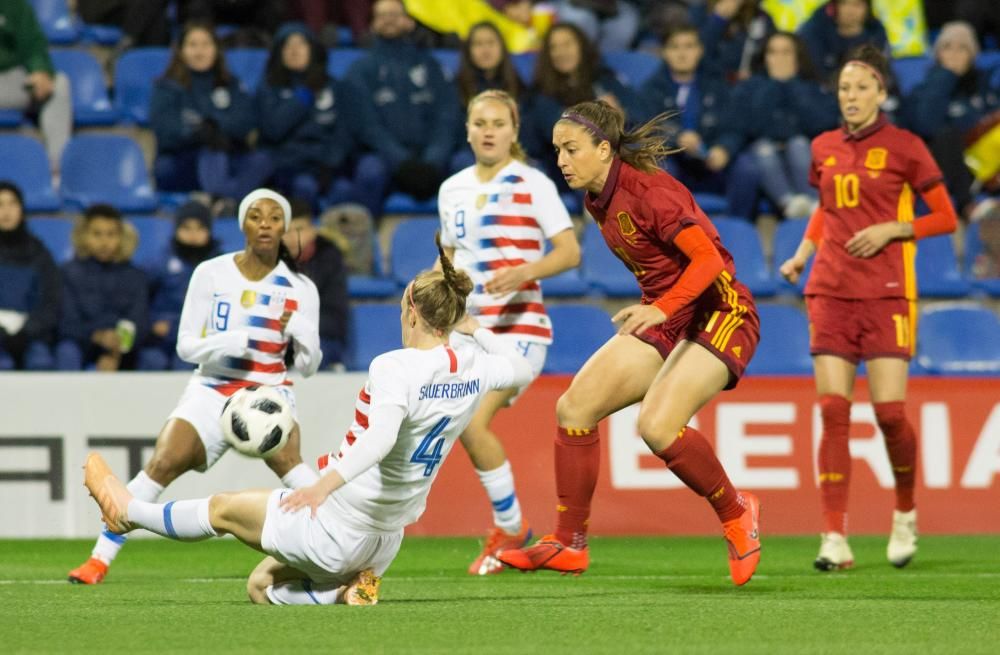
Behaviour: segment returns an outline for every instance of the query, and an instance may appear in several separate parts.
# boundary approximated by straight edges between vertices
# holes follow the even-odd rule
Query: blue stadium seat
[[[30,232],[39,238],[50,252],[57,265],[72,259],[74,254],[72,240],[72,234],[74,223],[72,219],[52,217],[31,217],[28,221],[28,228]]]
[[[352,64],[367,52],[363,49],[353,48],[334,48],[329,50],[328,54],[327,71],[333,77],[340,79],[344,77]]]
[[[454,79],[460,64],[460,54],[458,50],[452,49],[446,49],[440,48],[432,50],[432,54],[442,68],[445,78],[450,81]]]
[[[396,296],[399,288],[394,280],[385,276],[382,267],[382,254],[378,239],[373,240],[373,270],[371,275],[350,275],[348,279],[348,293],[353,298],[361,298],[382,299]]]
[[[560,194],[560,198],[566,208],[568,213],[572,215],[580,215],[583,209],[582,192],[566,192]]]
[[[652,54],[638,50],[611,51],[603,54],[603,61],[616,75],[620,82],[634,88],[638,88],[652,76],[659,68],[663,62],[661,58]]]
[[[108,46],[113,46],[119,43],[123,36],[123,29],[113,25],[82,23],[80,27],[80,37],[82,41],[99,45]]]
[[[1000,319],[989,309],[973,303],[950,303],[924,308],[919,319],[917,356],[919,364],[931,374],[961,375],[994,374],[1000,373]]]
[[[966,276],[973,288],[984,292],[995,297],[1000,297],[1000,278],[977,279],[973,278],[973,266],[977,257],[982,253],[983,247],[979,232],[981,223],[971,223],[966,229],[966,238],[964,251]]]
[[[64,150],[61,161],[62,193],[64,201],[78,208],[101,202],[110,203],[123,212],[151,212],[156,210],[156,197],[151,184],[141,149],[138,144],[128,137],[120,135],[83,134],[71,137]]]
[[[78,126],[112,125],[117,122],[119,113],[112,105],[106,88],[104,71],[96,59],[88,51],[64,49],[66,50],[51,50],[50,54],[55,68],[66,74],[70,81],[74,122]]]
[[[164,73],[170,58],[170,49],[162,47],[131,48],[123,53],[116,63],[114,78],[114,102],[122,120],[132,121],[142,126],[148,126],[150,101],[154,81]]]
[[[138,242],[136,250],[133,254],[132,259],[133,264],[141,268],[146,269],[158,263],[172,239],[174,230],[174,221],[169,218],[163,218],[155,216],[131,216],[126,219],[135,227],[138,234]]]
[[[761,328],[761,338],[755,354],[748,366],[748,373],[755,375],[803,375],[812,373],[812,363],[809,348],[809,326],[807,318],[801,310],[793,306],[763,303],[758,305]]]
[[[573,268],[541,281],[544,297],[575,297],[586,296],[590,290],[590,286],[583,278],[581,274],[580,268]]]
[[[585,228],[582,243],[582,268],[584,280],[592,287],[610,297],[629,297],[638,299],[641,293],[634,275],[608,248],[596,224],[590,223]]]
[[[345,364],[349,370],[360,371],[367,371],[372,359],[381,354],[396,349],[402,348],[400,326],[400,307],[398,303],[374,304],[354,304],[351,313],[351,343]]]
[[[960,274],[951,235],[941,235],[920,240],[917,244],[916,268],[918,292],[921,297],[932,297],[953,298],[962,297],[968,294],[970,290],[969,282]]]
[[[598,348],[614,335],[615,329],[608,314],[604,310],[589,304],[560,304],[547,307],[547,312],[552,322],[554,331],[554,339],[548,350],[544,369],[545,373],[575,373]]]
[[[432,267],[437,257],[437,253],[434,242],[434,236],[440,224],[437,218],[410,218],[399,223],[392,235],[390,257],[390,270],[392,278],[401,286],[405,286],[418,272]]]
[[[222,252],[229,252],[244,251],[246,242],[245,238],[239,227],[238,220],[234,217],[222,217],[214,220],[212,226],[213,236],[218,242]]]
[[[773,247],[773,269],[777,293],[801,295],[815,258],[811,258],[804,271],[797,285],[792,285],[784,280],[781,276],[779,270],[782,263],[794,255],[804,235],[808,222],[804,220],[785,220],[779,224],[774,236]]]
[[[423,201],[418,201],[411,195],[399,192],[393,192],[386,199],[383,205],[383,214],[408,214],[412,215],[429,214],[437,215],[438,211],[437,204],[437,198],[433,197]]]
[[[891,62],[892,73],[896,80],[902,94],[906,95],[922,81],[933,63],[933,58],[926,56],[920,56],[916,57],[909,57],[894,59]]]
[[[50,164],[45,150],[41,143],[33,138],[17,134],[1,134],[0,139],[0,153],[4,153],[0,160],[0,180],[9,180],[20,188],[24,196],[25,210],[29,212],[42,211],[59,211],[61,204],[51,184]]]
[[[269,52],[263,48],[233,48],[225,52],[226,63],[229,69],[242,83],[245,89],[252,94],[256,90],[264,75]]]
[[[20,126],[24,120],[24,113],[18,110],[6,109],[0,109],[0,128],[8,128]]]
[[[534,72],[537,58],[537,54],[533,52],[526,52],[512,55],[512,63],[519,77],[526,85],[530,86],[534,80]]]
[[[769,271],[758,234],[753,225],[740,218],[719,216],[710,218],[719,233],[724,246],[732,255],[735,260],[737,279],[745,284],[755,296],[765,297],[774,295],[776,288],[775,282]]]
[[[79,36],[79,28],[74,14],[70,11],[67,0],[31,0],[37,19],[47,39],[51,45],[61,45],[75,43]]]
[[[710,193],[703,193],[699,192],[693,194],[695,200],[702,211],[709,215],[720,214],[727,214],[729,211],[728,200],[723,196]]]

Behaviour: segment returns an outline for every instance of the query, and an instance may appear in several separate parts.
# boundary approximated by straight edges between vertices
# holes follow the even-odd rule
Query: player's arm
[[[786,280],[793,284],[798,283],[799,278],[809,260],[816,251],[823,238],[824,215],[821,207],[817,207],[810,218],[803,238],[793,256],[781,264],[779,271]]]
[[[488,354],[496,357],[495,365],[491,370],[496,389],[517,388],[525,386],[533,380],[533,374],[530,363],[515,347],[489,330],[480,326],[477,320],[471,314],[466,314],[462,321],[454,329],[458,332],[472,336],[479,346]]]
[[[304,278],[305,283],[298,310],[292,313],[285,330],[293,340],[295,352],[294,361],[295,368],[307,377],[313,375],[318,369],[322,360],[322,353],[320,345],[319,324],[319,301],[318,292],[311,280]]]
[[[229,356],[242,356],[247,350],[249,335],[245,330],[229,330],[229,307],[227,303],[214,304],[210,277],[200,264],[195,270],[189,284],[182,310],[178,329],[177,354],[182,360],[192,363],[201,364]],[[216,333],[208,336],[203,335],[213,310],[217,312],[216,325],[222,328]]]
[[[552,244],[552,250],[537,261],[499,269],[485,285],[487,293],[504,294],[515,292],[527,283],[553,276],[580,264],[580,248],[574,232],[571,228],[552,236],[550,240]]]
[[[725,266],[720,253],[703,229],[697,225],[690,225],[680,230],[674,238],[673,243],[689,260],[688,264],[675,285],[662,296],[649,305],[633,305],[620,310],[611,320],[616,323],[621,322],[618,334],[637,334],[648,328],[661,323],[700,296],[724,270]]]
[[[862,258],[872,257],[882,250],[889,241],[919,239],[953,232],[957,225],[957,216],[944,183],[937,182],[920,194],[931,211],[927,214],[916,219],[911,223],[897,222],[893,221],[875,224],[855,233],[845,246],[851,256]]]

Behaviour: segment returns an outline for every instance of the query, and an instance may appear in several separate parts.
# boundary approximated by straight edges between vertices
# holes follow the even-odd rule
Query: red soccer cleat
[[[100,583],[105,577],[108,571],[109,566],[96,557],[90,557],[86,562],[69,572],[68,577],[69,582],[76,584],[83,584],[92,585]]]
[[[546,535],[530,547],[510,550],[503,550],[497,554],[497,559],[507,566],[523,571],[534,571],[545,569],[578,575],[586,571],[589,565],[589,548],[578,549],[566,546],[557,540],[554,535]]]
[[[498,527],[491,528],[481,552],[468,568],[468,573],[472,575],[486,575],[500,573],[505,566],[496,558],[499,551],[519,549],[526,545],[530,539],[532,533],[526,522],[522,521],[521,530],[516,534],[511,534]]]
[[[741,492],[745,507],[745,512],[738,518],[723,523],[724,535],[728,546],[730,574],[734,583],[739,586],[743,585],[751,579],[759,563],[761,546],[759,536],[758,524],[760,505],[758,498],[754,494],[747,492]]]

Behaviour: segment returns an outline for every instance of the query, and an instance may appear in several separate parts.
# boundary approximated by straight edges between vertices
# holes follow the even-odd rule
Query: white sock
[[[281,478],[282,483],[288,488],[297,489],[307,487],[317,482],[319,478],[318,474],[304,463],[300,463],[294,467],[283,476]]]
[[[341,602],[341,590],[345,587],[335,584],[320,585],[307,579],[282,582],[267,587],[266,594],[273,605],[329,605]]]
[[[108,531],[105,527],[99,536],[92,552],[92,556],[101,560],[109,565],[115,558],[127,539],[127,535],[119,535]],[[144,471],[140,471],[126,486],[135,498],[148,502],[153,502],[160,496],[164,487],[150,478]]]
[[[510,534],[516,534],[520,532],[522,525],[522,517],[520,505],[515,492],[513,475],[509,461],[505,461],[500,467],[490,471],[477,471],[478,476],[492,503],[494,524]]]
[[[192,541],[218,536],[211,524],[209,514],[210,497],[195,500],[173,501],[163,504],[151,503],[135,499],[130,502],[128,508],[128,518],[131,523],[165,537],[179,540]]]

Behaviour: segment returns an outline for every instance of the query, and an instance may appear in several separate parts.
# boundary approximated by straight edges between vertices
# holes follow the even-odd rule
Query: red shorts
[[[913,356],[916,333],[916,312],[915,302],[901,298],[847,299],[816,295],[805,298],[810,322],[810,350],[812,355],[835,355],[856,364],[863,360],[885,357],[899,358],[908,360]]]
[[[679,341],[686,340],[700,344],[721,360],[730,371],[730,380],[726,390],[735,387],[754,353],[760,337],[760,325],[753,296],[743,284],[735,280],[731,280],[724,274],[715,281],[715,292],[706,292],[694,303],[685,307],[666,321],[643,332],[636,337],[653,346],[665,360]]]

